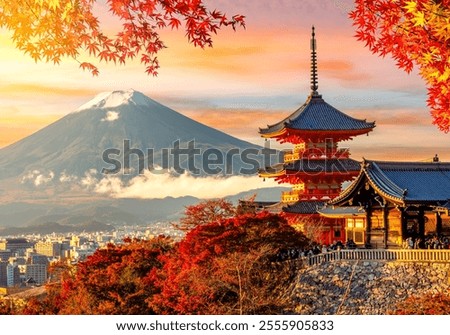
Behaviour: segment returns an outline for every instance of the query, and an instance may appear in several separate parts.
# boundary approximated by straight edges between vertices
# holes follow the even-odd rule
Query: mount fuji
[[[279,194],[280,190],[274,189],[255,176],[256,169],[262,164],[261,147],[234,137],[190,119],[134,90],[102,93],[52,124],[21,140],[0,150],[0,227],[34,226],[49,223],[51,228],[57,224],[100,222],[107,224],[139,223],[173,219],[179,216],[187,206],[205,198],[231,196],[264,189],[263,196]],[[158,170],[158,161],[164,162],[164,154],[169,155],[178,149],[183,151],[178,163],[188,173],[182,173],[173,166],[178,161],[172,156],[166,170]],[[226,175],[210,175],[204,168],[205,154],[209,152],[207,158],[212,162],[211,171],[227,171]],[[155,171],[149,171],[148,154],[151,148]],[[114,174],[104,174],[105,170],[110,171],[120,161],[120,169]],[[138,153],[144,154],[145,171],[139,171],[142,159]],[[192,165],[199,169],[199,174],[192,176]],[[130,158],[128,171],[123,161]],[[242,168],[252,177],[242,176]],[[252,154],[243,158],[242,152]],[[215,191],[223,192],[217,196]]]
[[[0,150],[0,179],[13,178],[20,178],[22,182],[30,181],[39,186],[55,180],[67,181],[71,178],[82,178],[91,173],[96,174],[102,171],[111,172],[123,172],[127,175],[135,176],[141,167],[138,160],[148,168],[173,167],[173,154],[179,148],[184,155],[179,156],[181,171],[189,169],[188,159],[192,159],[190,163],[199,176],[204,174],[202,153],[209,149],[209,160],[217,163],[213,171],[227,171],[234,174],[246,167],[250,175],[256,171],[256,167],[242,161],[238,155],[226,157],[226,153],[233,149],[236,153],[251,149],[258,151],[261,147],[238,139],[195,121],[155,101],[141,93],[133,90],[102,93],[76,110],[50,125],[31,135],[11,145]],[[123,167],[129,163],[128,171],[123,171]],[[154,165],[149,165],[149,158]]]

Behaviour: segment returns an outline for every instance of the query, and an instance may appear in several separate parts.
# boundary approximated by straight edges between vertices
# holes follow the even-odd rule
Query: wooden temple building
[[[284,161],[279,164],[265,168],[259,171],[260,178],[274,178],[279,184],[291,184],[292,190],[282,193],[280,202],[263,205],[265,209],[283,213],[290,223],[305,231],[316,230],[315,237],[323,243],[330,244],[337,240],[345,242],[345,220],[341,218],[321,216],[318,211],[329,201],[339,196],[341,192],[343,183],[353,180],[360,172],[361,167],[359,162],[350,158],[348,149],[338,147],[340,142],[350,140],[359,135],[367,134],[375,128],[375,123],[350,117],[327,103],[318,92],[317,54],[315,34],[313,26],[311,42],[311,92],[304,104],[293,113],[276,124],[269,125],[259,131],[262,137],[268,139],[274,139],[281,143],[292,143],[293,149],[284,152]]]
[[[325,218],[345,218],[345,235],[353,240],[357,245],[375,248],[405,247],[404,242],[409,238],[419,243],[417,247],[424,248],[426,239],[435,236],[450,237],[450,163],[439,162],[437,155],[433,162],[392,162],[364,160],[358,176],[341,194],[330,201],[328,205],[319,210]]]

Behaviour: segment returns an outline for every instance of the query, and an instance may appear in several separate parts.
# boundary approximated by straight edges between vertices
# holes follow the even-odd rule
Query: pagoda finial
[[[315,28],[316,27],[312,26],[311,48],[311,85],[312,95],[314,96],[318,96],[318,83],[317,64],[317,56],[316,49],[317,45],[315,37]]]

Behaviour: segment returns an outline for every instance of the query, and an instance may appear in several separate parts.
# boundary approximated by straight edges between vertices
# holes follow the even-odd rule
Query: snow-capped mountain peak
[[[143,94],[139,92],[132,89],[127,90],[121,90],[109,92],[104,92],[99,94],[91,100],[76,109],[74,112],[78,112],[90,109],[97,108],[112,108],[128,104],[132,104],[140,106],[144,106],[148,105],[151,100]]]
[[[113,158],[118,160],[122,168],[129,162],[136,175],[141,168],[131,160],[139,158],[136,152],[143,152],[147,171],[149,164],[162,166],[165,153],[177,152],[175,145],[184,150],[192,151],[196,167],[203,167],[203,153],[209,149],[222,152],[223,170],[232,168],[232,173],[237,173],[241,167],[248,167],[249,164],[226,155],[230,150],[254,148],[259,150],[259,146],[238,139],[189,118],[134,90],[103,92],[73,112],[33,134],[5,148],[0,149],[0,180],[13,177],[21,179],[34,171],[40,172],[35,176],[42,175],[36,183],[49,179],[50,172],[53,180],[66,176],[76,176],[83,179],[88,171],[95,170],[99,173],[105,168],[110,168],[112,164],[105,161],[105,151],[113,149],[120,154],[112,154]],[[195,143],[195,150],[200,149],[200,155],[189,149],[189,143]],[[187,157],[181,156],[182,164],[193,164]]]

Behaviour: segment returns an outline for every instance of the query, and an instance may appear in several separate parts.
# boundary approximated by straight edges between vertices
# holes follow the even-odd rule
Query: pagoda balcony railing
[[[302,158],[315,159],[348,158],[350,156],[348,148],[342,148],[335,151],[332,151],[328,153],[323,152],[318,149],[308,151],[302,151],[294,152],[291,150],[284,152],[284,162],[287,163],[302,159]]]
[[[303,154],[299,152],[294,153],[291,151],[284,153],[284,162],[287,163],[295,161],[300,159]]]
[[[300,200],[301,198],[305,193],[305,191],[304,190],[300,190],[298,191],[288,191],[282,192],[281,198],[282,202],[295,202]]]
[[[339,189],[327,189],[325,190],[298,190],[288,191],[282,192],[281,199],[282,202],[295,202],[305,198],[312,199],[312,198],[317,199],[328,199],[336,197],[339,193]]]

